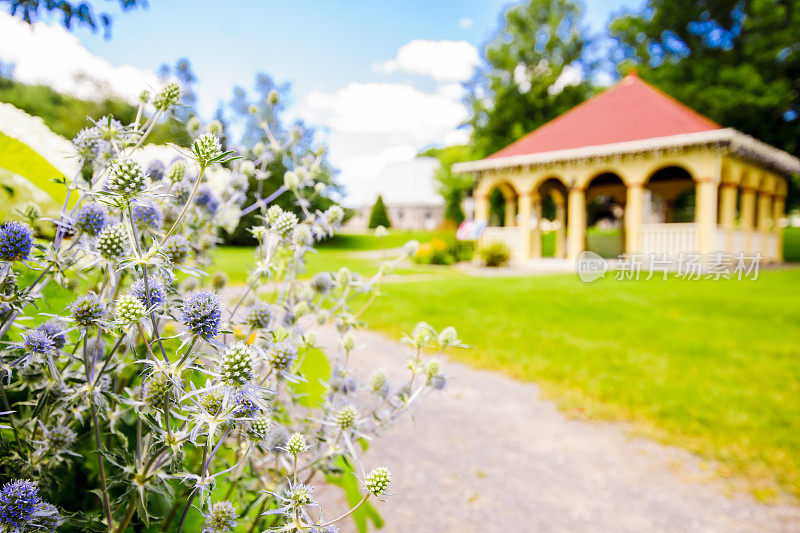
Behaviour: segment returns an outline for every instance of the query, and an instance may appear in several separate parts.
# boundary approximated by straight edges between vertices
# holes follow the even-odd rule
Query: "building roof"
[[[411,160],[389,164],[379,173],[375,180],[358,202],[362,206],[371,206],[380,194],[386,205],[391,207],[412,206],[438,206],[443,205],[443,197],[438,193],[435,173],[440,165],[439,159],[429,157],[417,157]]]
[[[616,84],[543,125],[527,135],[483,160],[460,163],[453,166],[453,170],[459,172],[472,172],[577,159],[588,157],[712,144],[724,147],[787,173],[800,172],[800,161],[791,155],[729,128],[724,128],[645,82],[633,72]]]
[[[643,81],[635,74],[630,74],[618,83],[559,116],[489,157],[498,158],[648,139],[720,129],[719,125]]]

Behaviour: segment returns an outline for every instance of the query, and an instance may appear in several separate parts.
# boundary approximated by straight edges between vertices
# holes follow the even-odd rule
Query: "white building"
[[[435,178],[435,174],[441,164],[437,159],[429,157],[418,157],[411,160],[388,165],[378,175],[373,183],[362,194],[358,194],[355,203],[356,215],[347,223],[348,227],[355,229],[365,229],[368,225],[371,210],[378,196],[381,196],[387,209],[392,227],[400,229],[432,229],[440,225],[444,219],[444,200],[437,190],[438,184]]]

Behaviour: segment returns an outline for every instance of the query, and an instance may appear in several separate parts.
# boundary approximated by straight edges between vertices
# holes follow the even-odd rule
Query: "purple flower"
[[[61,322],[55,319],[51,319],[35,328],[43,333],[51,340],[53,347],[60,350],[65,344],[66,340],[66,336]]]
[[[160,305],[166,298],[166,291],[163,283],[159,278],[148,277],[149,297],[150,301],[148,302],[144,280],[145,279],[140,279],[131,286],[129,293],[139,299],[145,307],[149,307],[153,305]]]
[[[162,216],[159,210],[155,206],[148,204],[137,204],[132,206],[132,217],[137,226],[144,228],[157,228],[161,225]]]
[[[23,345],[29,354],[45,354],[52,350],[54,346],[53,340],[43,331],[38,329],[34,329],[28,331],[23,337]]]
[[[11,261],[24,260],[28,258],[33,244],[33,234],[31,228],[27,224],[16,221],[9,221],[0,228],[0,260],[5,261]]]
[[[218,334],[221,317],[221,302],[214,292],[207,289],[201,289],[190,293],[184,297],[181,320],[189,329],[194,334],[206,339],[213,338]]]
[[[203,207],[212,215],[219,209],[219,201],[209,187],[203,187],[199,189],[194,201],[198,206]]]
[[[75,216],[75,228],[79,231],[89,235],[94,236],[98,234],[106,224],[106,211],[100,204],[94,203],[89,203],[80,209]]]

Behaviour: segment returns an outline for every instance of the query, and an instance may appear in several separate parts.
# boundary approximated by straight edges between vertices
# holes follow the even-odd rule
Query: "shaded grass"
[[[800,262],[800,227],[788,227],[783,230],[783,252],[785,261]]]
[[[365,317],[369,325],[397,336],[422,319],[439,328],[453,324],[472,349],[454,351],[451,356],[483,368],[502,371],[516,378],[536,381],[563,407],[582,416],[629,420],[647,434],[721,462],[723,474],[734,472],[747,478],[756,495],[770,495],[776,482],[800,496],[800,359],[797,352],[800,345],[800,271],[767,271],[756,281],[689,281],[683,280],[624,282],[609,279],[585,285],[572,275],[519,278],[450,279],[388,285]]]

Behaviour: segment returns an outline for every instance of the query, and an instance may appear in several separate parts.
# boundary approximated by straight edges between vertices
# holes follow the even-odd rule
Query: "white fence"
[[[666,223],[664,224],[643,224],[641,230],[642,253],[660,255],[666,253],[668,257],[676,257],[681,254],[697,252],[699,245],[697,223]]]

